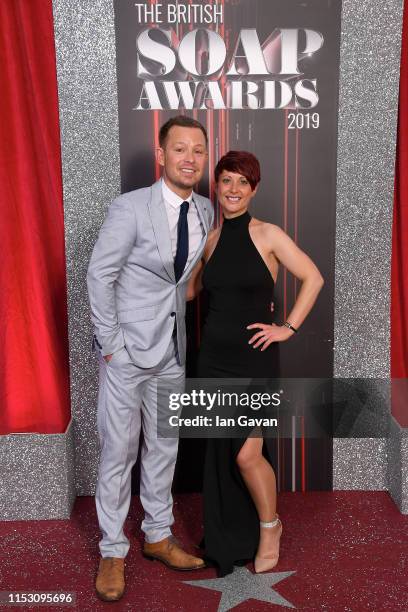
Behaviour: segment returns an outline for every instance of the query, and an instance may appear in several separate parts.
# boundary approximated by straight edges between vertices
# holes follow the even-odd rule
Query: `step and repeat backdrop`
[[[260,159],[262,174],[259,190],[251,205],[252,215],[281,226],[315,262],[326,282],[314,308],[298,335],[282,346],[282,377],[325,380],[324,397],[331,397],[330,381],[337,383],[333,394],[348,405],[341,409],[341,430],[313,439],[301,418],[294,425],[293,435],[268,444],[281,490],[384,488],[385,484],[386,439],[369,412],[354,408],[366,398],[388,411],[387,396],[373,379],[389,379],[389,310],[392,207],[401,30],[402,0],[374,3],[369,0],[237,0],[205,2],[136,2],[128,0],[96,0],[80,3],[75,0],[53,0],[61,131],[67,266],[72,410],[75,428],[77,492],[86,496],[94,491],[100,450],[96,433],[97,363],[90,350],[92,334],[85,278],[90,255],[109,204],[119,193],[151,184],[161,175],[154,156],[160,125],[173,115],[184,114],[199,119],[209,132],[209,157],[206,172],[197,190],[213,200],[217,226],[222,220],[214,189],[213,169],[218,159],[230,149],[248,149]],[[175,487],[178,491],[199,490],[203,448],[198,440],[181,440]],[[187,321],[189,339],[187,374],[193,378],[206,302],[204,295],[189,307]],[[298,294],[299,282],[281,269],[274,303],[276,322],[285,318]],[[346,379],[357,379],[364,392],[356,395]],[[372,380],[377,393],[371,393],[367,380]]]
[[[261,164],[262,180],[250,211],[252,215],[282,227],[316,263],[325,279],[325,286],[313,311],[297,336],[281,346],[282,377],[329,378],[333,376],[334,262],[335,238],[336,159],[341,2],[258,0],[233,0],[214,3],[136,3],[132,0],[117,0],[114,4],[116,40],[121,188],[123,192],[152,184],[160,174],[155,159],[159,126],[173,115],[184,114],[196,118],[207,128],[209,139],[208,169],[196,191],[211,198],[215,208],[216,226],[222,221],[214,190],[213,170],[219,158],[229,150],[249,150],[257,156]],[[267,442],[278,472],[280,488],[331,488],[332,445],[329,438],[307,440],[294,431],[294,438]],[[204,444],[182,440],[176,482],[178,487],[197,488]],[[205,311],[205,294],[187,309],[188,341],[187,376],[194,376],[196,358],[200,340],[200,327]],[[300,283],[283,268],[279,275],[274,306],[277,322],[284,321],[296,298]]]

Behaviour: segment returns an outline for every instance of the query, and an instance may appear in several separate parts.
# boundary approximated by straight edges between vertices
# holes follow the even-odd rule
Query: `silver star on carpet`
[[[264,574],[254,574],[245,567],[235,567],[233,573],[221,578],[204,580],[184,581],[187,584],[198,587],[222,592],[222,596],[218,608],[218,612],[227,612],[239,604],[249,599],[253,599],[291,608],[296,607],[271,588],[274,585],[295,573],[294,571],[282,572],[276,572]]]

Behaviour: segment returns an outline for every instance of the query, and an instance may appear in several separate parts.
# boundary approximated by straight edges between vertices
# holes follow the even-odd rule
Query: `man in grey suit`
[[[100,371],[98,406],[98,429],[101,446],[101,453],[96,496],[98,518],[103,537],[100,543],[101,558],[96,583],[97,594],[102,600],[115,601],[124,593],[124,559],[130,546],[123,530],[131,499],[131,470],[137,458],[141,427],[144,439],[141,452],[140,498],[145,512],[142,526],[145,536],[143,554],[176,569],[198,569],[204,566],[202,559],[187,554],[171,539],[171,526],[173,522],[171,488],[179,440],[175,438],[157,438],[157,383],[163,382],[179,392],[183,391],[186,338],[185,323],[186,285],[192,269],[201,256],[213,219],[212,203],[192,191],[193,187],[202,177],[207,159],[207,133],[199,122],[184,116],[178,116],[169,120],[160,130],[157,158],[163,169],[163,178],[153,185],[121,195],[110,206],[92,254],[87,276],[89,296],[95,332],[94,343],[99,353]]]

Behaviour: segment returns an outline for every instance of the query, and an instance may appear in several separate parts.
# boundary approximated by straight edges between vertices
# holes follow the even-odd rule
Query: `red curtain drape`
[[[0,0],[0,239],[1,251],[0,274],[0,434],[19,432],[59,433],[65,431],[70,415],[65,262],[58,106],[52,7],[52,0]]]
[[[393,383],[392,406],[393,413],[401,425],[408,427],[408,387],[406,379],[408,378],[408,4],[405,0],[403,23],[399,103],[398,129],[395,174],[394,212],[392,247],[392,284],[391,307],[391,374],[394,379],[401,379]]]

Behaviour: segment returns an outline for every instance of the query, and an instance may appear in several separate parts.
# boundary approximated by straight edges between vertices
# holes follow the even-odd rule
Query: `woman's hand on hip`
[[[255,348],[262,347],[261,351],[265,350],[273,342],[282,342],[287,340],[295,333],[287,327],[274,324],[255,323],[247,326],[247,329],[259,329],[259,331],[252,336],[249,342]]]

